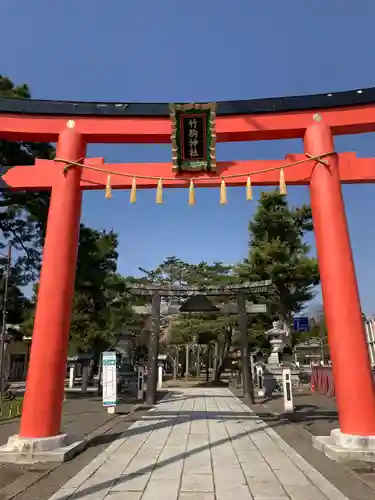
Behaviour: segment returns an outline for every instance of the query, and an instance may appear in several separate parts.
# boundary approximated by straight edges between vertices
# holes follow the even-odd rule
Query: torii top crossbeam
[[[0,130],[1,138],[11,140],[36,141],[55,141],[69,119],[75,120],[87,143],[170,143],[171,126],[169,118],[169,105],[165,103],[80,102],[9,99],[0,99]],[[360,90],[300,96],[219,102],[217,106],[217,141],[222,142],[302,138],[314,112],[319,112],[330,125],[335,135],[371,132],[375,130],[375,87]]]
[[[239,293],[242,293],[246,295],[253,294],[260,294],[269,292],[272,287],[272,280],[264,280],[262,281],[245,283],[240,285],[224,286],[191,287],[179,286],[178,287],[166,285],[165,286],[156,284],[144,285],[140,284],[136,285],[130,285],[127,290],[130,293],[134,295],[149,296],[156,294],[160,295],[161,297],[170,296],[190,297],[195,295],[216,296],[233,296]]]
[[[160,103],[126,103],[76,102],[8,99],[0,99],[0,139],[28,141],[55,141],[68,124],[74,124],[86,143],[171,143],[171,124],[168,105]],[[329,124],[334,135],[375,132],[375,88],[359,90],[293,97],[221,102],[217,104],[216,119],[216,141],[223,142],[302,138],[314,115],[320,114],[325,122]],[[82,169],[81,189],[88,190],[104,189],[108,172],[113,172],[112,189],[131,189],[133,178],[137,178],[137,189],[156,187],[157,179],[163,178],[163,187],[188,187],[190,176],[186,173],[174,173],[171,163],[132,163],[104,164],[103,158],[84,158],[81,164],[98,168],[96,170]],[[197,186],[206,187],[220,186],[220,178],[226,178],[227,186],[240,186],[245,184],[248,176],[257,173],[253,180],[253,185],[277,185],[279,181],[279,170],[286,163],[302,162],[286,172],[286,180],[288,185],[308,185],[315,162],[306,162],[305,155],[291,154],[282,160],[217,162],[216,176],[206,172],[199,172]],[[42,190],[49,189],[56,183],[57,169],[52,168],[49,160],[37,160],[34,167],[18,167],[2,172],[0,189]],[[341,183],[364,183],[375,182],[375,158],[357,158],[354,152],[339,154],[339,170]]]

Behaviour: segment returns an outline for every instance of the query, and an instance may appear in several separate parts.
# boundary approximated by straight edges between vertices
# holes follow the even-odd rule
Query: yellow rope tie
[[[130,201],[129,199],[130,204],[135,204],[136,202],[136,177],[133,177],[132,184],[132,186],[130,196]]]
[[[252,186],[250,174],[247,178],[246,191],[246,197],[247,201],[251,201],[253,198]]]
[[[227,204],[226,180],[242,177],[247,177],[246,188],[246,199],[251,201],[253,197],[252,190],[251,176],[253,176],[274,171],[279,171],[280,175],[279,184],[280,194],[286,194],[286,182],[284,170],[288,168],[303,164],[310,161],[314,161],[327,167],[328,162],[325,158],[336,155],[336,152],[328,152],[324,154],[313,156],[305,152],[306,158],[277,167],[273,167],[252,172],[246,172],[233,174],[229,174],[220,176],[221,180],[220,189],[220,204]],[[65,164],[63,170],[64,174],[72,167],[77,167],[107,174],[106,193],[106,198],[111,198],[111,176],[119,176],[133,179],[130,197],[130,203],[136,203],[136,179],[155,181],[156,185],[156,204],[163,204],[163,182],[178,180],[178,177],[162,177],[142,175],[135,175],[131,173],[125,173],[88,165],[82,163],[83,159],[76,161],[71,161],[60,158],[55,158],[54,161]],[[203,187],[205,179],[197,176],[183,179],[189,186],[189,205],[195,205],[195,184],[199,184],[200,180]]]
[[[111,199],[112,197],[112,191],[111,178],[111,174],[108,174],[105,191],[105,198],[107,199]]]
[[[222,179],[220,189],[220,204],[225,205],[227,204],[227,196],[225,179],[223,177]]]
[[[279,186],[279,190],[281,195],[286,195],[287,193],[287,191],[285,179],[284,168],[281,168],[280,171]]]
[[[162,183],[163,179],[161,178],[160,177],[157,185],[156,198],[156,204],[162,204],[163,202],[163,185]]]
[[[337,154],[334,152],[324,155],[319,156],[321,157],[314,157],[307,153],[305,153],[305,157],[306,156],[308,160],[312,160],[322,164],[322,165],[326,166],[328,165],[328,161],[324,159],[325,156],[329,156]]]
[[[195,205],[195,192],[194,181],[192,180],[191,179],[189,189],[189,193],[188,204],[191,205]]]

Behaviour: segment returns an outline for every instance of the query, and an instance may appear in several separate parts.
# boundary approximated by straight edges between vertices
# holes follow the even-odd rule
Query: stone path
[[[104,433],[108,433],[111,428],[123,421],[121,432],[123,432],[128,424],[125,420],[127,415],[131,411],[136,400],[130,398],[117,406],[118,414],[114,416],[109,415],[103,407],[101,398],[89,395],[70,394],[63,406],[63,418],[62,431],[80,437],[96,437],[94,443],[100,442],[100,436]],[[34,465],[28,465],[5,463],[0,463],[0,500],[22,490],[42,478],[44,482],[51,482],[51,470],[60,476],[54,488],[50,489],[40,485],[41,499],[48,498],[53,492],[74,474],[67,475],[61,470],[66,469],[70,470],[72,461],[66,464],[49,463]],[[0,420],[0,445],[5,444],[10,436],[19,433],[20,419]],[[92,459],[91,450],[87,450],[72,462],[78,462],[81,468]],[[28,492],[28,499],[30,499],[30,492]]]
[[[214,389],[188,388],[170,394],[143,418],[134,424],[119,438],[52,496],[51,500],[164,500],[349,500],[286,443],[277,433],[258,417],[226,388]]]

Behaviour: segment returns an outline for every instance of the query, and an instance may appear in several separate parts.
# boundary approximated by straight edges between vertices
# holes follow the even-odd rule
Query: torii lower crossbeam
[[[83,190],[103,190],[106,184],[108,171],[116,172],[120,175],[112,175],[112,189],[131,189],[133,176],[137,178],[137,188],[142,189],[155,188],[159,177],[163,178],[163,188],[187,188],[192,174],[176,174],[172,169],[172,163],[120,163],[106,164],[103,158],[85,158],[82,162],[86,165],[99,168],[103,171],[94,171],[87,169],[83,169],[79,186]],[[252,185],[257,186],[279,185],[279,170],[283,165],[305,160],[307,156],[300,154],[289,154],[282,160],[258,160],[223,162],[217,162],[217,171],[215,175],[204,173],[193,174],[200,180],[195,181],[197,187],[220,187],[221,178],[230,175],[239,175],[239,177],[227,178],[225,183],[229,186],[245,186],[248,174],[255,174],[252,178]],[[63,169],[65,165],[60,162],[37,159],[34,166],[19,166],[10,168],[1,176],[2,184],[0,188],[14,190],[50,190],[54,184],[58,183]],[[375,158],[358,158],[354,152],[338,153],[339,174],[341,183],[346,184],[375,183]],[[310,161],[285,170],[285,177],[288,185],[309,185],[313,169],[316,162]],[[263,173],[255,173],[267,169],[275,169]],[[142,177],[155,177],[155,179],[148,179]]]

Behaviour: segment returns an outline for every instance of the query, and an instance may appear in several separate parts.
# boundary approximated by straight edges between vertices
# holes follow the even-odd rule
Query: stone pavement
[[[102,406],[102,401],[100,397],[90,394],[83,396],[79,394],[71,394],[63,405],[63,431],[72,434],[79,436],[84,436],[113,419]],[[0,445],[5,444],[10,436],[18,433],[20,424],[20,418],[0,421]],[[117,411],[124,413],[129,413],[132,409],[133,405],[137,402],[134,398],[129,398],[123,403],[118,405]]]
[[[102,406],[101,398],[91,394],[83,395],[75,393],[69,395],[63,406],[63,419],[62,430],[72,435],[94,439],[92,446],[73,461],[65,464],[46,464],[26,465],[6,463],[0,463],[0,500],[11,497],[16,491],[18,493],[38,481],[38,491],[25,493],[27,499],[45,500],[81,468],[87,465],[101,446],[101,441],[111,439],[107,433],[113,434],[112,430],[116,425],[120,428],[115,432],[119,435],[131,424],[125,421],[131,411],[136,400],[129,398],[117,406],[118,413],[114,416],[108,414]],[[18,433],[20,423],[18,419],[0,421],[0,445],[5,444],[10,436]],[[71,472],[71,467],[74,462],[74,473]],[[134,415],[133,421],[138,416]],[[103,433],[107,435],[105,439]],[[19,495],[16,500],[20,500]]]
[[[226,388],[188,388],[171,393],[144,417],[134,424],[119,438],[52,496],[51,500],[169,500],[349,500],[293,449],[270,427],[258,417]]]

